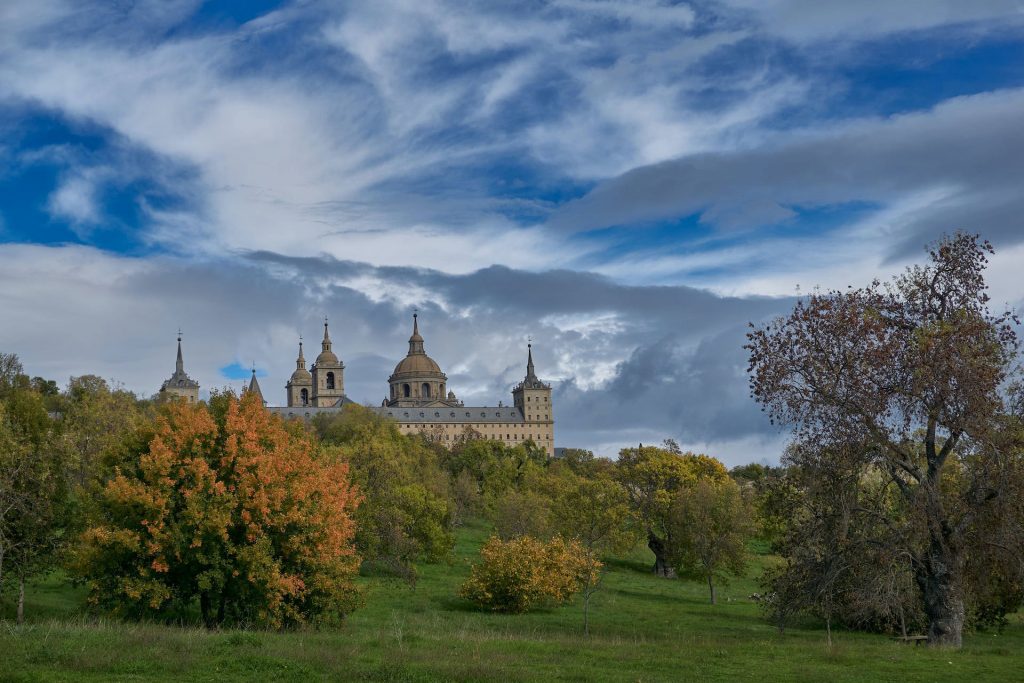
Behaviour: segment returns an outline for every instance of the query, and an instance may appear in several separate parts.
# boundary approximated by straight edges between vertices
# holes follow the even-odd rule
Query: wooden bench
[[[910,636],[897,636],[892,639],[898,642],[909,643],[913,642],[915,646],[927,642],[928,636],[924,635],[914,635]]]

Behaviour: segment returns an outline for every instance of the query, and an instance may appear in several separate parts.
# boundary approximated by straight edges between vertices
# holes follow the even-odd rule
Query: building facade
[[[528,348],[526,376],[512,391],[513,406],[466,406],[447,385],[447,377],[438,364],[425,352],[425,342],[419,331],[418,316],[414,314],[413,329],[407,353],[388,378],[388,395],[374,411],[396,422],[400,431],[405,434],[422,433],[432,440],[450,446],[462,438],[484,438],[498,440],[512,447],[530,441],[554,456],[554,417],[551,386],[536,377],[531,344]],[[331,350],[331,343],[325,321],[323,348],[311,370],[306,370],[301,340],[295,370],[286,386],[287,406],[267,409],[286,418],[297,417],[310,418],[317,414],[339,410],[346,403],[352,402],[344,393],[343,375],[344,365]]]

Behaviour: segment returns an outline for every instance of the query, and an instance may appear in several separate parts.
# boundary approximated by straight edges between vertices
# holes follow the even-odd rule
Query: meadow
[[[628,557],[610,560],[602,588],[591,601],[591,636],[582,635],[582,603],[515,616],[482,613],[456,594],[490,528],[482,521],[460,530],[451,563],[424,566],[416,588],[386,578],[364,577],[365,603],[340,629],[284,632],[207,630],[194,625],[173,626],[90,618],[82,609],[84,594],[56,573],[28,591],[26,625],[14,626],[11,594],[5,595],[0,630],[0,681],[195,681],[258,680],[475,681],[479,680],[664,681],[778,680],[783,681],[1018,681],[1024,668],[1024,625],[1018,617],[1002,632],[971,633],[961,651],[940,651],[896,643],[886,636],[836,631],[832,648],[826,646],[823,626],[810,618],[793,624],[781,636],[749,596],[757,590],[756,576],[772,556],[756,555],[747,576],[721,588],[718,605],[709,605],[706,587],[698,582],[660,580],[649,573],[650,558],[645,548]]]

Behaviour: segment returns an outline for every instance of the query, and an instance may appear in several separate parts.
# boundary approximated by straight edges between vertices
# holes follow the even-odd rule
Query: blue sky
[[[630,0],[563,0],[502,3],[390,0],[372,2],[143,0],[131,3],[13,0],[0,7],[0,280],[0,349],[19,353],[32,372],[59,379],[94,371],[148,396],[170,372],[176,330],[185,329],[186,366],[205,388],[241,385],[254,361],[270,401],[283,400],[300,333],[318,343],[319,319],[328,314],[352,398],[377,404],[405,347],[410,310],[420,308],[427,345],[465,401],[496,404],[522,373],[524,339],[535,337],[539,371],[556,384],[559,442],[613,455],[623,444],[669,437],[732,462],[776,458],[784,442],[747,398],[742,347],[745,324],[785,311],[798,287],[841,287],[896,273],[943,231],[981,230],[998,248],[990,274],[995,301],[1020,307],[1024,293],[1016,265],[1024,256],[1024,5],[1020,1]]]

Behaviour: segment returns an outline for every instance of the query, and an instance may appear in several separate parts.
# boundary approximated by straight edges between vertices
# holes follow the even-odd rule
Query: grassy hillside
[[[0,623],[0,681],[89,680],[382,680],[569,680],[676,681],[681,680],[912,681],[1018,680],[1024,667],[1024,625],[1018,620],[1004,633],[970,635],[962,652],[941,652],[898,644],[885,637],[838,632],[833,650],[826,649],[823,631],[811,621],[780,636],[747,597],[755,589],[756,566],[750,577],[721,589],[719,606],[707,605],[706,587],[698,583],[660,580],[649,575],[645,552],[612,563],[604,587],[592,601],[592,637],[583,638],[580,605],[517,616],[479,613],[455,594],[488,531],[481,525],[459,532],[456,558],[451,565],[426,567],[416,590],[384,579],[365,579],[366,604],[340,631],[280,633],[227,631],[211,633],[199,628],[89,621],[80,615],[82,594],[55,578],[31,590],[28,608],[31,623],[22,628],[13,627],[10,594],[2,607],[6,623]]]

